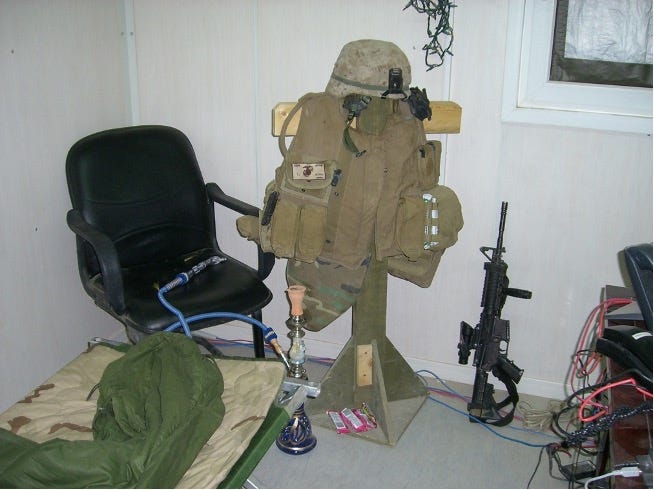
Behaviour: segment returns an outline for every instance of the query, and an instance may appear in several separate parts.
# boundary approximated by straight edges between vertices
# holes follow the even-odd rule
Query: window
[[[652,125],[651,50],[651,0],[522,0],[510,0],[509,10],[502,118],[507,122],[547,124],[651,134]],[[613,14],[620,14],[620,21],[628,23],[627,32],[646,32],[631,58],[620,55],[626,62],[603,59],[608,56],[579,52],[582,47],[598,48],[599,42],[588,34],[598,35],[597,25],[583,25],[589,20],[578,14],[586,2],[595,2],[594,13],[600,4],[608,9],[607,3],[614,4]],[[617,67],[614,73],[625,74],[617,65],[639,66],[638,82],[627,85],[624,79],[608,76],[607,63]],[[643,26],[641,10],[648,7],[647,22]],[[575,24],[570,28],[569,20],[571,9]],[[557,60],[557,50],[566,56]],[[634,9],[626,9],[627,4],[633,4]],[[622,33],[616,38],[624,41]],[[568,17],[563,25],[563,14]],[[561,43],[569,34],[570,39]],[[555,37],[555,27],[559,33]]]

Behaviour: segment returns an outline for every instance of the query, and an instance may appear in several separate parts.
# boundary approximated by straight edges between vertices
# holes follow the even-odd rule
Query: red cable
[[[575,378],[587,378],[596,370],[601,360],[601,355],[592,350],[593,344],[593,340],[602,336],[604,327],[605,315],[613,307],[630,304],[633,300],[629,298],[613,298],[604,301],[597,305],[590,313],[585,323],[578,343],[573,365],[571,369],[569,382],[573,393],[576,391],[574,384]],[[590,334],[593,326],[597,326],[593,338]],[[585,359],[581,358],[585,351],[587,354]],[[577,396],[578,401],[583,399],[579,396]],[[598,381],[602,378],[599,376]]]
[[[617,382],[610,383],[597,389],[588,397],[582,401],[578,411],[578,417],[583,422],[590,422],[608,413],[608,408],[604,405],[592,400],[601,393],[616,386],[627,385],[634,386],[638,392],[649,398],[653,398],[653,394],[638,385],[634,378],[628,378]],[[583,414],[588,404],[600,409],[599,411],[588,417],[583,415]]]

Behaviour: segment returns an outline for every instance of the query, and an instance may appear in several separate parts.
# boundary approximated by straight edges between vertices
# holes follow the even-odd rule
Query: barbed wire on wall
[[[403,10],[412,7],[419,13],[424,13],[428,14],[427,34],[430,39],[428,43],[422,46],[422,50],[425,51],[425,63],[428,71],[443,64],[446,55],[453,56],[452,48],[453,44],[453,29],[450,23],[450,13],[452,8],[457,7],[454,3],[448,0],[410,0],[406,5]],[[435,57],[439,58],[434,62],[430,62],[430,57]],[[441,44],[442,39],[447,41],[446,45]]]

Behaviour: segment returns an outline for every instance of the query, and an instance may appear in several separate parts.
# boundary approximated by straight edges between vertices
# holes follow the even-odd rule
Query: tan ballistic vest
[[[275,172],[275,179],[267,185],[263,209],[258,218],[244,217],[237,220],[239,232],[281,258],[288,258],[287,275],[290,284],[302,283],[309,288],[304,302],[316,305],[310,328],[319,330],[349,308],[358,294],[371,253],[379,260],[388,259],[389,273],[424,287],[430,286],[444,250],[455,243],[463,223],[460,204],[454,192],[446,187],[438,185],[441,147],[438,141],[426,141],[422,122],[413,115],[404,100],[373,97],[356,118],[343,105],[345,100],[325,93],[310,93],[301,98],[296,107],[302,109],[297,133],[287,151],[285,144],[285,126],[280,137],[280,148],[285,159]]]

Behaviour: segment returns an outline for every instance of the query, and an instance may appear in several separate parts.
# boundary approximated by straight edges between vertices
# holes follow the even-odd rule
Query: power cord
[[[612,471],[596,477],[591,478],[585,481],[584,488],[588,489],[590,484],[593,482],[604,479],[609,478],[613,476],[621,476],[627,478],[634,478],[640,476],[641,470],[636,466],[630,466],[617,469]]]
[[[537,463],[527,484],[526,488],[529,488],[537,472],[542,460],[543,453],[546,452],[549,460],[549,474],[551,478],[561,481],[568,482],[568,487],[573,489],[573,485],[583,483],[580,481],[595,475],[595,464],[588,460],[584,461],[579,461],[579,451],[574,455],[567,449],[562,447],[561,443],[550,443],[542,448],[539,454]],[[574,461],[569,464],[563,464],[559,453],[564,453]],[[554,470],[555,464],[560,476],[554,475]]]
[[[548,400],[547,408],[543,409],[535,409],[529,402],[523,400],[518,402],[517,409],[522,414],[524,426],[528,428],[536,428],[539,430],[546,430],[552,427],[555,417],[562,412],[566,405],[565,401],[553,400]],[[575,413],[573,412],[568,415],[563,417],[565,422],[573,422],[575,419]],[[561,420],[560,415],[558,420]]]
[[[462,410],[461,410],[430,395],[427,397],[432,401],[441,405],[465,417],[478,423],[481,427],[502,439],[529,447],[538,448],[543,448],[548,444],[541,444],[533,443],[508,436],[507,436],[496,430],[492,426]],[[441,378],[431,371],[423,369],[423,370],[415,371],[419,378],[431,392],[432,390],[427,382],[420,373],[427,373],[436,378],[447,390],[451,394],[461,399],[465,398],[447,385]],[[507,428],[517,430],[523,430],[534,433],[538,432],[525,429],[522,429],[508,425]],[[548,437],[550,436],[541,432],[537,434]]]

